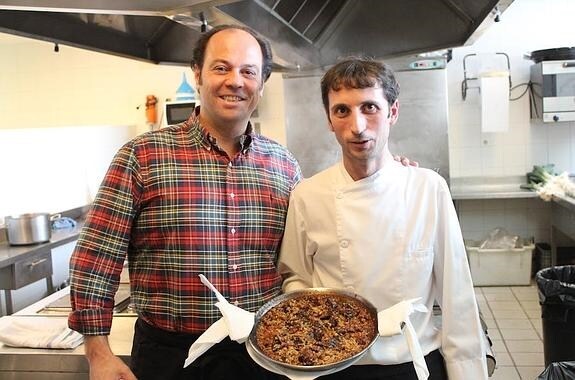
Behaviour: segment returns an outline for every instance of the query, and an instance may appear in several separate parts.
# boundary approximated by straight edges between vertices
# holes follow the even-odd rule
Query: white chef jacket
[[[426,313],[415,312],[410,316],[424,355],[441,347],[450,380],[476,380],[487,379],[485,348],[473,286],[459,223],[446,182],[436,173],[425,168],[405,167],[395,161],[388,163],[373,175],[358,181],[352,180],[341,162],[300,183],[292,192],[279,261],[279,270],[287,277],[283,285],[286,292],[309,287],[329,287],[349,290],[366,298],[380,311],[404,300],[420,297],[430,312]],[[404,336],[397,335],[390,337],[380,337],[358,364],[397,364],[413,361]],[[441,326],[431,317],[435,300],[442,308]]]

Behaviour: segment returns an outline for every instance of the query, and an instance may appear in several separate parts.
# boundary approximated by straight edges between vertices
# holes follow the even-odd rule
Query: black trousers
[[[411,362],[394,365],[358,365],[349,367],[343,370],[330,375],[319,377],[318,380],[385,380],[418,380],[412,361]],[[444,359],[438,349],[425,356],[425,360],[430,374],[428,380],[448,380]]]
[[[175,333],[155,328],[138,318],[136,322],[131,357],[131,369],[139,380],[273,380],[288,379],[286,377],[267,371],[254,362],[247,352],[245,346],[227,338],[211,348],[187,367],[182,368],[190,347],[199,335]],[[352,366],[334,374],[317,378],[324,380],[418,380],[412,362],[395,365],[362,365]],[[448,380],[442,355],[437,349],[424,357],[426,361],[430,374],[429,380]]]
[[[227,338],[211,348],[187,367],[183,368],[190,346],[200,335],[176,333],[162,330],[149,325],[138,317],[135,324],[134,337],[131,355],[131,368],[138,380],[247,380],[274,380],[287,378],[265,370],[253,361],[247,352],[245,346]]]

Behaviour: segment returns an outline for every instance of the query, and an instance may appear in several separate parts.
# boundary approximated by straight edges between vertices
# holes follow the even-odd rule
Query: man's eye
[[[335,107],[334,114],[337,116],[342,116],[347,114],[348,113],[348,109],[345,107],[337,107],[336,109]]]
[[[378,111],[380,109],[374,104],[367,104],[363,107],[365,112],[370,113],[374,113]]]
[[[216,72],[226,72],[227,70],[228,69],[224,66],[216,66],[212,69]]]

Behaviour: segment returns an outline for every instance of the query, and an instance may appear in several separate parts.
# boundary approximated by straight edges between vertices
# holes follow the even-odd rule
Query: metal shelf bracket
[[[462,82],[461,87],[462,99],[466,101],[467,91],[470,89],[474,89],[476,88],[480,90],[480,86],[479,85],[471,87],[469,84],[469,81],[476,80],[480,79],[477,77],[468,77],[467,67],[466,60],[471,57],[477,57],[477,54],[473,53],[474,54],[468,54],[464,56],[463,61],[463,66],[464,78]],[[496,52],[495,55],[501,55],[505,57],[507,65],[507,69],[510,74],[510,63],[509,56],[505,53],[500,52]],[[509,73],[509,91],[511,92],[512,85],[511,76]]]

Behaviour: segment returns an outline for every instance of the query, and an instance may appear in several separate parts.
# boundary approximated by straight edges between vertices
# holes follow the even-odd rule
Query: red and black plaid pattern
[[[117,287],[124,260],[128,258],[132,297],[140,316],[155,326],[169,331],[200,333],[221,317],[214,295],[199,281],[198,274],[203,273],[228,300],[249,311],[254,311],[280,292],[282,280],[276,269],[277,255],[282,236],[290,192],[301,177],[299,166],[291,154],[280,145],[262,136],[251,134],[245,136],[244,149],[231,160],[213,144],[194,115],[189,121],[181,125],[142,135],[123,146],[113,160],[103,181],[71,259],[71,292],[73,311],[69,318],[69,327],[86,335],[108,334],[111,327],[113,296]]]

